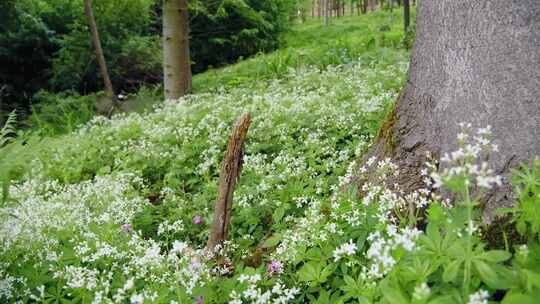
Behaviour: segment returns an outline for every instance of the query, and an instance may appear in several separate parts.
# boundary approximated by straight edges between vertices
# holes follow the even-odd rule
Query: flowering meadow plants
[[[36,301],[53,302],[66,300],[78,302],[193,302],[199,296],[205,303],[235,301],[292,302],[301,291],[288,279],[281,278],[290,263],[265,255],[261,261],[248,266],[245,262],[252,256],[259,243],[266,239],[270,249],[281,242],[279,234],[308,220],[303,211],[318,205],[338,189],[341,175],[345,174],[351,161],[360,157],[377,129],[386,109],[399,91],[407,65],[404,57],[394,65],[365,67],[359,62],[345,66],[331,66],[324,70],[311,67],[293,70],[284,78],[190,96],[182,100],[164,105],[147,115],[125,114],[109,119],[98,117],[73,134],[41,141],[30,158],[19,169],[19,178],[10,187],[0,211],[0,255],[1,297],[7,301]],[[230,126],[236,117],[247,110],[253,114],[253,124],[248,136],[243,174],[236,191],[231,241],[220,249],[218,260],[210,258],[204,249],[211,217],[211,207],[216,195],[218,169],[228,136]]]

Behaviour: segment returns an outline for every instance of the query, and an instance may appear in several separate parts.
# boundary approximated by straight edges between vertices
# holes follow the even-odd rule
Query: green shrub
[[[522,165],[521,169],[515,172],[513,181],[516,187],[515,191],[517,195],[517,203],[515,207],[511,209],[504,209],[502,213],[509,213],[513,215],[517,230],[521,235],[526,237],[531,241],[540,241],[540,159],[536,158],[531,165]]]
[[[56,94],[42,91],[34,95],[33,101],[34,105],[32,111],[29,121],[33,129],[37,131],[42,136],[52,136],[58,134],[63,134],[73,132],[83,124],[92,119],[96,114],[96,95],[79,96],[76,92]]]

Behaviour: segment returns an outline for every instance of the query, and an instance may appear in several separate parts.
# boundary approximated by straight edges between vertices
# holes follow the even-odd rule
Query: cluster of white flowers
[[[272,258],[286,263],[294,260],[298,253],[298,249],[302,246],[310,247],[316,244],[317,241],[325,241],[324,228],[320,227],[324,224],[324,217],[320,212],[320,201],[313,200],[305,212],[305,216],[297,219],[296,225],[283,233],[283,237],[280,243],[276,249],[272,254]]]
[[[529,254],[529,249],[527,245],[525,244],[521,245],[517,248],[517,255],[522,257],[527,258]]]
[[[273,285],[271,289],[264,291],[257,283],[261,281],[262,277],[260,274],[248,275],[243,274],[237,279],[241,283],[247,283],[247,287],[241,292],[233,290],[230,294],[230,299],[229,304],[242,304],[246,303],[263,304],[283,304],[290,303],[300,291],[298,288],[288,288],[282,284],[279,280]]]
[[[31,292],[26,287],[26,283],[24,278],[20,278],[12,276],[0,269],[0,299],[5,299],[9,300],[13,299],[18,292],[22,289],[26,295]],[[22,285],[23,288],[21,288],[17,285]]]
[[[393,267],[397,262],[392,255],[393,251],[400,247],[409,252],[413,251],[416,247],[416,242],[421,233],[421,231],[415,228],[411,228],[407,227],[403,229],[399,229],[393,225],[387,225],[386,235],[378,231],[371,233],[368,238],[368,241],[370,241],[371,245],[366,254],[366,257],[370,260],[371,264],[366,273],[367,278],[374,279],[378,279],[384,277],[387,273],[391,271]]]
[[[431,290],[427,283],[423,282],[422,284],[416,286],[412,295],[413,299],[421,301],[422,300],[427,300],[431,293]]]
[[[88,231],[92,225],[101,225],[107,223],[122,224],[131,222],[135,214],[141,211],[146,201],[134,193],[134,188],[142,182],[133,174],[121,174],[117,176],[97,177],[94,181],[64,186],[51,181],[30,180],[20,185],[12,186],[10,190],[10,196],[19,202],[18,204],[0,208],[0,241],[6,249],[12,246],[34,246],[38,243],[43,244],[50,243],[48,231],[62,231],[67,229],[83,232]]]
[[[487,291],[483,290],[480,290],[470,295],[469,298],[468,304],[487,304],[488,302],[489,294]]]
[[[182,220],[178,220],[172,223],[171,223],[167,220],[163,221],[165,222],[160,223],[158,227],[157,234],[158,236],[166,234],[174,234],[180,232],[182,232],[184,229],[183,221]]]
[[[488,189],[494,186],[500,186],[502,182],[501,176],[493,174],[494,172],[485,161],[478,164],[477,160],[487,156],[492,152],[497,152],[499,147],[490,140],[491,130],[489,126],[485,128],[479,128],[474,136],[471,137],[468,132],[472,128],[471,124],[461,123],[462,132],[458,134],[459,148],[451,153],[446,153],[441,157],[440,162],[441,170],[436,170],[435,164],[428,164],[432,169],[430,176],[433,181],[433,188],[439,188],[450,181],[455,178],[466,178],[469,187],[475,185],[481,188]]]
[[[335,262],[339,261],[342,257],[347,255],[351,256],[355,254],[356,254],[357,246],[352,240],[348,240],[350,241],[346,243],[339,247],[335,249],[333,253],[334,261]]]

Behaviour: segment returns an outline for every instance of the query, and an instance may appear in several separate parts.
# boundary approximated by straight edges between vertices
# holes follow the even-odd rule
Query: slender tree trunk
[[[233,197],[236,184],[240,176],[242,168],[244,148],[244,144],[251,121],[251,115],[248,113],[242,116],[236,123],[233,129],[224,157],[221,168],[218,192],[218,197],[214,205],[214,212],[212,225],[210,235],[207,244],[207,249],[213,251],[217,245],[222,244],[228,237],[230,226]]]
[[[180,0],[181,4],[181,54],[181,60],[182,89],[185,94],[190,94],[192,91],[192,77],[190,53],[189,26],[189,15],[188,0]]]
[[[330,15],[329,17],[330,9],[330,1],[332,0],[323,0],[325,5],[324,10],[324,23],[326,27],[329,25],[329,21]]]
[[[410,24],[410,9],[409,0],[403,0],[404,19],[404,30],[406,33],[408,29]]]
[[[117,101],[114,92],[107,66],[102,48],[98,30],[96,22],[93,13],[92,4],[92,0],[84,0],[84,8],[85,14],[90,30],[92,43],[95,51],[96,57],[104,84],[104,89],[107,96],[112,99],[113,105],[117,105]]]
[[[164,91],[166,100],[175,100],[191,92],[191,85],[192,81],[190,56],[189,49],[189,30],[188,7],[187,0],[164,0],[163,5],[163,38],[164,82]]]
[[[394,110],[380,131],[379,135],[367,156],[390,157],[400,168],[400,176],[394,181],[407,192],[424,187],[421,172],[428,151],[436,160],[446,153],[457,150],[456,137],[460,130],[459,123],[467,122],[479,127],[492,126],[493,142],[498,145],[499,152],[491,155],[489,161],[496,173],[503,177],[503,185],[482,195],[481,202],[485,205],[484,220],[492,220],[496,208],[511,206],[514,199],[510,182],[511,171],[522,162],[529,162],[540,153],[540,25],[540,0],[504,0],[482,1],[454,0],[422,0],[419,4],[415,42],[412,53],[408,81],[397,100]]]
[[[376,3],[375,1],[377,0],[366,0],[368,1],[369,11],[375,11],[376,7]]]

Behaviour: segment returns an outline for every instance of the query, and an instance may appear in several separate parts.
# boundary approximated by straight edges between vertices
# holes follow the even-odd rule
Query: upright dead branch
[[[236,183],[240,175],[242,168],[244,149],[244,143],[251,121],[250,113],[246,113],[237,121],[232,132],[222,164],[219,182],[218,196],[214,206],[214,212],[213,221],[209,238],[207,245],[208,250],[213,251],[215,247],[227,239],[230,226],[230,224],[233,196]]]

